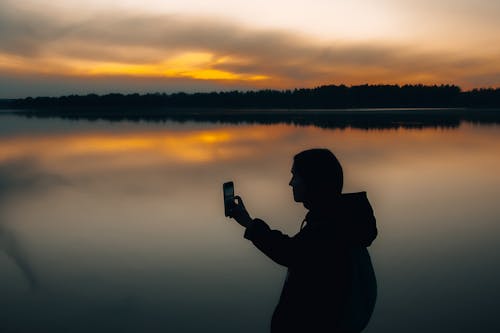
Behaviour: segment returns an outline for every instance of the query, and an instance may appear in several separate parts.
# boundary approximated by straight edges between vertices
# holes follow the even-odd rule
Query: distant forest
[[[323,109],[378,108],[453,108],[459,107],[482,108],[489,108],[500,107],[500,88],[476,89],[469,91],[462,91],[460,87],[453,85],[402,85],[359,85],[350,87],[343,85],[327,85],[309,89],[278,90],[238,91],[199,93],[178,93],[120,94],[116,93],[103,95],[92,94],[86,95],[73,95],[58,97],[42,97],[5,100],[0,100],[0,108],[9,109],[84,109],[91,110],[117,108],[122,112],[126,109],[148,108],[173,109],[194,108],[201,109]]]

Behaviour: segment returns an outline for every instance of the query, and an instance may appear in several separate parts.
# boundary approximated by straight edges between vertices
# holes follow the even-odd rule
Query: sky
[[[0,98],[116,92],[127,93],[272,89],[284,89],[332,84],[457,84],[465,90],[482,87],[500,87],[500,1],[474,0],[443,0],[438,2],[429,0],[355,0],[347,1],[325,0],[283,0],[265,1],[213,0],[197,1],[123,0],[55,0],[51,1],[31,0],[22,1],[0,0]]]

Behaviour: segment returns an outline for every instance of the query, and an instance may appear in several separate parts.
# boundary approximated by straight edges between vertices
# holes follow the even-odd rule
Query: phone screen
[[[223,184],[224,205],[225,209],[225,216],[229,216],[228,210],[230,206],[234,199],[234,185],[232,181]]]

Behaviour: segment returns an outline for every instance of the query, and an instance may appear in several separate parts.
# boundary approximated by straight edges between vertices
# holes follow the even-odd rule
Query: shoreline
[[[349,127],[367,129],[410,128],[425,128],[429,127],[456,128],[463,122],[500,125],[500,108],[479,109],[475,108],[420,108],[326,109],[224,109],[216,108],[208,109],[192,108],[188,109],[172,108],[96,108],[92,109],[60,108],[45,108],[43,109],[17,109],[3,110],[0,114],[5,115],[10,114],[30,118],[54,118],[76,120],[87,120],[91,121],[102,120],[113,122],[126,121],[164,122],[171,121],[182,123],[187,122],[202,122],[236,124],[248,123],[263,124],[290,124],[298,126],[314,126],[322,128],[345,128]]]

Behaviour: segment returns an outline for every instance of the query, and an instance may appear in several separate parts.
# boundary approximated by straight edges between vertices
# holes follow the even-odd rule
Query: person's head
[[[327,149],[310,149],[301,152],[294,156],[292,171],[292,178],[289,184],[293,189],[294,200],[306,204],[312,204],[326,201],[340,196],[343,185],[343,173],[341,165],[333,153]]]

